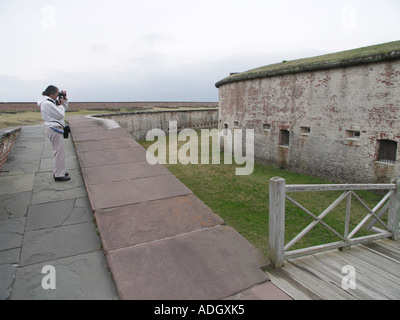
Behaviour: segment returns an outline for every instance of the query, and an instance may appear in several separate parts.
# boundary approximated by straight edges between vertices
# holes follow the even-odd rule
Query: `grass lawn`
[[[268,255],[268,238],[269,180],[273,177],[279,176],[285,178],[287,184],[326,184],[331,182],[305,175],[301,175],[262,164],[255,164],[253,175],[245,176],[235,176],[236,165],[227,165],[223,164],[211,165],[194,164],[184,165],[180,164],[174,165],[168,164],[164,165],[217,214],[225,220],[226,224],[234,228],[266,255]],[[289,195],[317,216],[325,210],[342,192],[314,192],[310,193],[292,193]],[[286,229],[285,244],[291,240],[313,220],[309,215],[286,200]],[[320,224],[291,249],[296,249],[340,240],[337,236]],[[343,202],[323,220],[340,233],[344,234],[344,226],[346,206],[346,201]],[[357,201],[353,199],[352,206],[351,227],[355,227],[369,212]],[[356,192],[372,209],[382,197],[372,192]],[[143,140],[138,143],[147,148],[154,143]],[[360,231],[356,236],[371,234],[367,231]],[[178,148],[182,145],[187,142],[178,142]]]
[[[26,112],[11,113],[5,112],[1,112],[0,115],[0,129],[17,126],[28,126],[35,125],[43,123],[40,112],[28,111]]]

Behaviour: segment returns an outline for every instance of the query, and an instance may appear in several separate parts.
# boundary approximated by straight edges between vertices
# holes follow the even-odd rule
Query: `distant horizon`
[[[86,101],[70,101],[69,99],[69,103],[218,103],[218,99],[217,101],[179,101],[167,100],[137,101]],[[25,104],[32,103],[36,104],[36,101],[0,101],[0,104],[13,104],[11,103],[18,104]]]

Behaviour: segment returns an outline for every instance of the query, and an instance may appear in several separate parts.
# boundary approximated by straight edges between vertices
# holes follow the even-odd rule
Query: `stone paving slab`
[[[20,248],[18,247],[19,248],[15,248],[7,250],[0,251],[0,260],[1,264],[17,264],[19,261],[20,252]]]
[[[27,231],[58,227],[67,225],[93,221],[93,214],[90,207],[90,204],[87,198],[79,198],[73,199],[38,204],[30,206],[27,218],[25,231]]]
[[[32,190],[35,177],[35,174],[22,174],[24,175],[12,176],[0,176],[0,195],[13,194],[13,193],[24,192]]]
[[[34,159],[32,162],[21,163],[17,162],[6,163],[3,167],[2,169],[2,173],[7,173],[6,175],[4,174],[2,175],[5,176],[14,175],[33,174],[37,172],[38,172],[40,165],[40,161],[37,161],[37,163]],[[25,151],[28,152],[30,151]]]
[[[4,300],[8,298],[9,296],[9,292],[8,288],[12,286],[13,282],[14,274],[15,274],[16,266],[15,265],[7,264],[2,264],[4,265],[0,265],[0,300]]]
[[[89,119],[79,120],[73,120],[72,124],[70,124],[71,130],[75,133],[73,134],[80,133],[100,132],[106,130],[108,130],[103,122],[99,120],[97,121],[92,118],[87,118]],[[74,124],[78,123],[78,125]]]
[[[105,130],[107,130],[107,128],[100,123],[101,124],[93,124],[93,121],[91,120],[87,120],[87,122],[82,122],[78,123],[81,125],[70,128],[73,130],[74,134],[81,133],[86,133],[101,132]]]
[[[118,249],[137,245],[193,231],[213,227],[225,223],[221,218],[213,213],[206,205],[193,195],[185,196],[141,203],[136,205],[120,207],[107,210],[98,210],[95,214],[104,249],[107,252]]]
[[[99,151],[90,151],[84,152],[79,154],[79,162],[81,167],[84,168],[109,165],[126,163],[141,162],[146,161],[146,151],[142,148],[126,148],[124,149],[111,149]]]
[[[54,181],[52,172],[38,173],[35,176],[33,190],[32,204],[36,204],[63,200],[70,199],[74,199],[79,198],[83,196],[87,196],[86,189],[79,170],[70,170],[69,174],[72,180],[67,183],[60,182]]]
[[[106,139],[99,141],[94,142],[92,141],[86,141],[76,142],[75,147],[77,153],[80,154],[81,152],[92,151],[97,151],[117,149],[123,149],[140,146],[136,141],[131,138],[122,138],[118,139]]]
[[[171,174],[172,175],[167,175],[115,182],[92,185],[88,185],[87,188],[90,202],[93,210],[104,209],[135,204],[138,203],[156,200],[185,195],[192,194],[191,190]]]
[[[25,156],[27,156],[27,152],[31,153],[37,151],[42,151],[44,147],[43,142],[44,141],[37,141],[35,142],[31,141],[27,142],[23,142],[19,137],[15,143],[12,150],[12,154],[17,154],[22,157],[22,161],[25,160]]]
[[[232,228],[224,226],[202,230],[143,245],[118,250],[108,253],[107,258],[115,279],[119,294],[122,299],[187,300],[215,300],[224,298],[268,280],[266,274],[261,271],[259,264],[255,261],[253,247]]]
[[[29,231],[25,231],[21,255],[20,266],[22,266],[66,257],[88,252],[95,251],[100,249],[98,234],[96,233],[96,229],[93,223],[85,222],[87,223],[83,223],[39,230]]]
[[[99,251],[95,251],[79,255],[32,265],[17,269],[15,283],[11,298],[13,300],[111,300],[117,298],[114,286],[111,281],[98,281],[102,279],[109,279],[110,277],[107,271],[106,262],[103,254]],[[43,278],[42,269],[44,265],[50,265],[54,267],[56,274],[56,290],[43,290],[40,284]]]
[[[18,149],[18,146],[14,146],[14,147],[11,152],[7,159],[7,163],[11,166],[16,159],[18,163],[40,163],[40,161],[42,157],[42,150],[38,150],[34,148],[28,148]],[[42,141],[41,144],[43,143]]]
[[[79,132],[75,132],[74,133],[73,128],[71,129],[74,142],[85,141],[98,141],[106,139],[121,138],[131,138],[131,137],[128,132],[124,129],[120,128],[121,129],[116,129],[97,132],[85,132],[83,133]]]
[[[24,192],[14,193],[12,194],[0,195],[0,221],[5,220],[22,217],[26,216],[28,209],[31,203],[32,195],[32,191],[28,191]]]
[[[6,250],[15,248],[20,247],[23,239],[25,223],[25,218],[14,219],[10,220],[0,221],[0,250]]]
[[[96,167],[82,168],[82,174],[87,185],[107,183],[108,182],[113,182],[130,180],[148,177],[165,175],[169,175],[171,174],[164,166],[160,165],[155,165],[150,167],[147,162],[136,162],[134,163],[128,163]]]

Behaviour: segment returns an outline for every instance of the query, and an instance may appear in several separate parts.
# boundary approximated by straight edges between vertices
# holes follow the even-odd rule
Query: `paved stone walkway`
[[[57,182],[52,178],[53,160],[51,144],[45,136],[43,125],[33,127],[23,127],[5,166],[0,174],[0,299],[22,300],[67,299],[118,299],[116,288],[108,270],[95,224],[71,138],[66,141],[66,157],[67,169],[72,179],[69,183]],[[47,271],[42,274],[42,268],[47,265],[54,266],[56,290],[42,288],[42,280],[51,273]]]
[[[144,149],[123,129],[104,121],[85,117],[71,117],[70,122],[73,138],[67,140],[67,169],[71,177],[71,182],[55,182],[52,177],[53,159],[51,146],[44,134],[44,126],[24,127],[0,176],[0,299],[121,299],[182,300],[253,299],[290,299],[287,295],[271,283],[267,275],[260,268],[269,262],[258,250],[233,229],[229,227],[164,167],[160,165],[151,166],[147,163]],[[43,290],[42,285],[42,266],[53,265],[56,271],[56,290]]]
[[[146,151],[129,134],[125,129],[121,128],[113,121],[82,117],[69,118],[77,154],[91,205],[95,215],[108,263],[121,299],[201,300],[234,299],[289,299],[286,295],[271,283],[268,277],[260,268],[269,262],[257,249],[233,229],[225,225],[223,220],[215,214],[184,185],[162,165],[149,165],[146,159]]]

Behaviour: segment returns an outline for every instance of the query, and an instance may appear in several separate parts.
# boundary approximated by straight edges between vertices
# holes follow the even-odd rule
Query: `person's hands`
[[[59,105],[62,105],[65,99],[66,101],[67,99],[67,92],[64,90],[63,90],[60,92],[64,95],[63,96],[59,96],[58,99]]]

